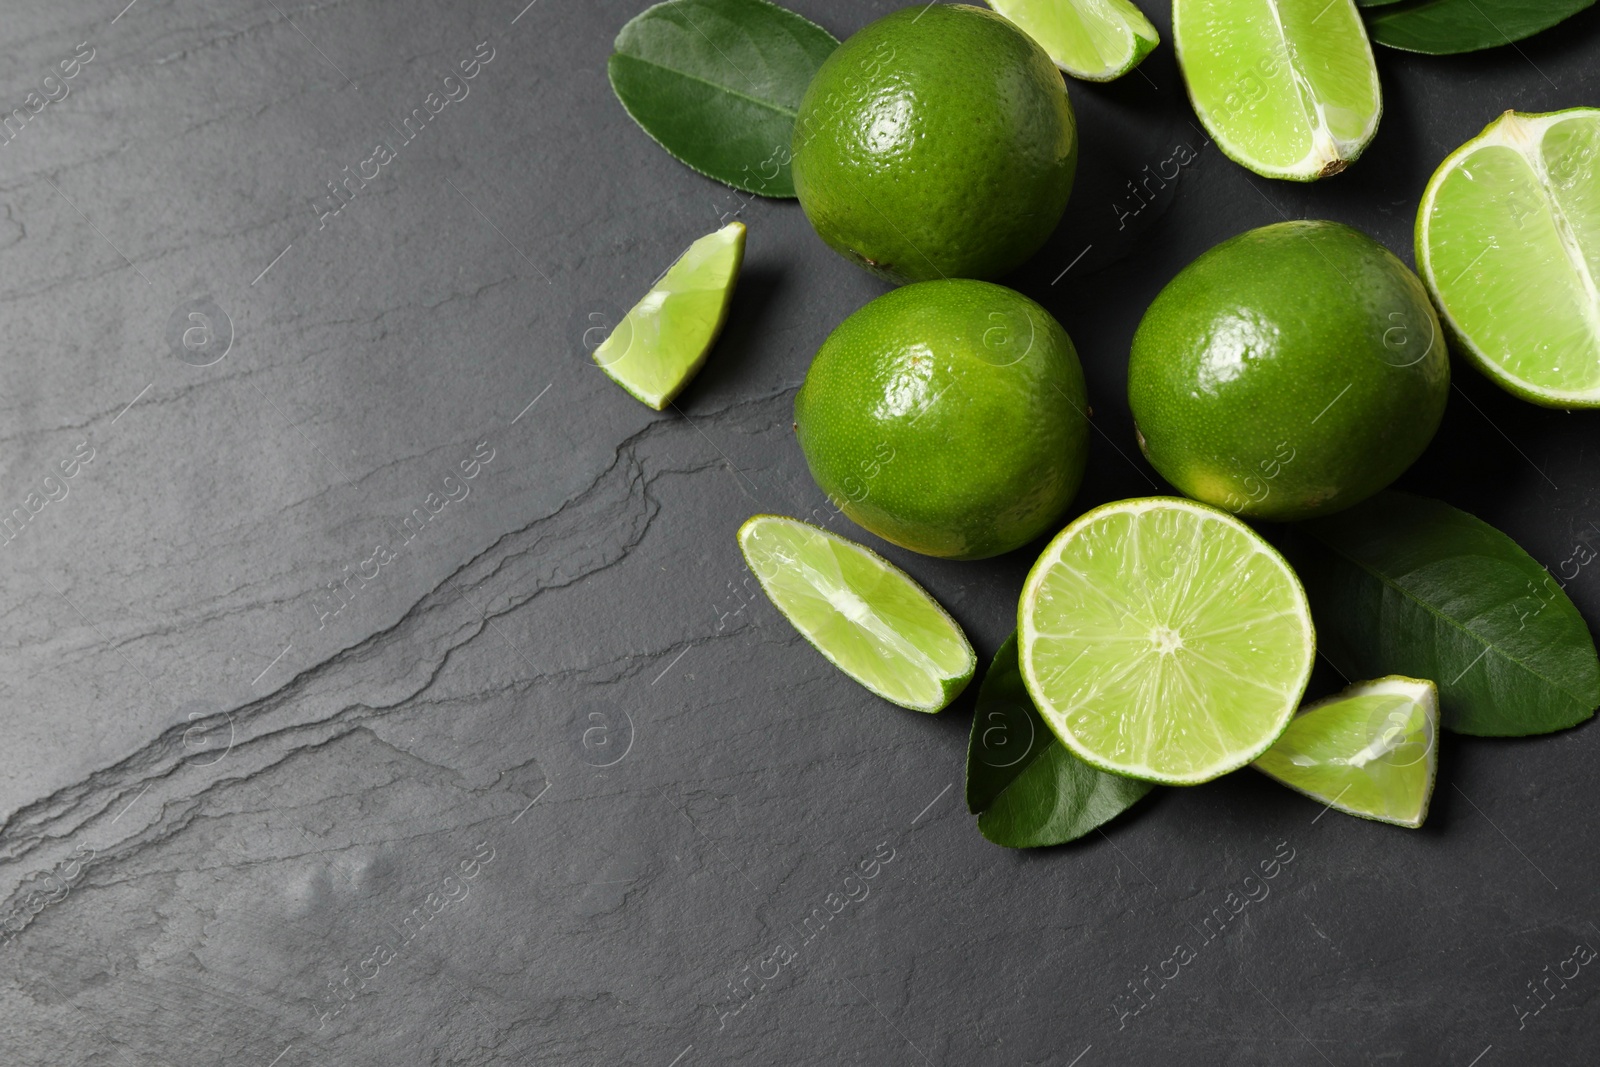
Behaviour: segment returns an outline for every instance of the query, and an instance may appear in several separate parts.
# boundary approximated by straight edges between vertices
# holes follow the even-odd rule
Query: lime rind
[[[1430,178],[1417,212],[1415,249],[1419,272],[1458,351],[1501,388],[1533,403],[1562,410],[1600,407],[1600,164],[1600,109],[1576,108],[1536,114],[1508,111],[1448,156]]]
[[[1083,761],[1112,773],[1172,785],[1199,784],[1244,766],[1265,752],[1289,724],[1309,678],[1316,645],[1309,607],[1298,579],[1283,557],[1245,524],[1217,508],[1184,499],[1159,497],[1108,503],[1077,518],[1052,540],[1029,573],[1019,605],[1019,662],[1025,684],[1043,718],[1063,744]]]
[[[1173,42],[1190,100],[1203,125],[1225,155],[1256,173],[1269,178],[1311,181],[1338,173],[1357,159],[1374,137],[1382,114],[1381,89],[1371,44],[1354,0],[1173,0]]]
[[[988,0],[989,6],[1030,34],[1062,71],[1078,79],[1097,82],[1110,82],[1133,70],[1160,42],[1158,31],[1130,0]]]
[[[725,322],[744,253],[746,226],[736,221],[694,242],[668,269],[593,353],[595,363],[628,393],[656,411],[662,410],[675,399],[704,364]]]
[[[1306,706],[1295,718],[1276,743],[1252,764],[1257,770],[1310,798],[1347,814],[1409,828],[1419,828],[1425,821],[1436,776],[1439,713],[1436,683],[1397,675],[1352,685],[1333,697]]]
[[[964,690],[976,671],[976,655],[959,625],[913,578],[872,550],[814,526],[784,516],[756,515],[742,525],[737,535],[744,558],[770,600],[805,639],[830,662],[873,693],[901,707],[927,713],[940,712]]]

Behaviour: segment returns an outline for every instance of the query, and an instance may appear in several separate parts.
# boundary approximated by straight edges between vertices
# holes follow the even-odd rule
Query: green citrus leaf
[[[1600,659],[1583,618],[1552,576],[1507,536],[1471,515],[1438,501],[1398,492],[1385,492],[1354,508],[1304,525],[1295,556],[1312,605],[1321,650],[1347,677],[1362,678],[1398,673],[1437,681],[1446,729],[1481,736],[1519,736],[1557,731],[1589,719],[1600,704]]]
[[[1549,28],[1592,5],[1596,0],[1410,0],[1400,5],[1383,0],[1357,0],[1364,7],[1377,8],[1366,15],[1371,40],[1401,50],[1431,54],[1452,54],[1474,51],[1509,44]]]
[[[1017,777],[1052,744],[1059,744],[1037,713],[1023,683],[1017,660],[1015,632],[1000,647],[981,683],[975,709],[967,757],[966,800],[969,812],[977,814],[988,808]]]
[[[1357,5],[1362,8],[1388,6],[1403,1],[1401,0],[1356,0]]]
[[[610,84],[630,116],[669,153],[698,172],[747,192],[774,197],[795,197],[789,164],[789,146],[798,104],[814,73],[839,42],[824,30],[800,16],[763,0],[674,0],[651,7],[622,27],[608,64]]]
[[[979,831],[990,841],[1008,847],[1035,847],[1059,844],[1076,839],[1115,817],[1151,790],[1153,784],[1105,773],[1077,759],[1056,740],[1028,697],[1018,666],[1015,633],[999,649],[980,687],[968,751],[966,792],[969,810],[979,814]]]

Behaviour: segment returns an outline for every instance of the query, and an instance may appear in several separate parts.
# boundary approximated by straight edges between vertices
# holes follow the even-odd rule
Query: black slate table
[[[642,2],[67,1],[9,6],[0,69],[0,323],[0,510],[6,513],[0,604],[0,1062],[10,1066],[607,1064],[678,1067],[706,1064],[1577,1064],[1594,1060],[1596,969],[1546,984],[1579,944],[1600,947],[1594,727],[1521,742],[1445,738],[1431,819],[1415,833],[1330,813],[1252,773],[1154,795],[1113,826],[1071,846],[1019,854],[982,841],[960,798],[971,694],[936,719],[890,709],[824,663],[755,591],[732,535],[754,511],[808,515],[883,548],[825,507],[790,432],[792,397],[826,332],[883,287],[824,248],[793,202],[749,200],[674,163],[623,114],[604,76],[612,36]],[[1415,204],[1435,164],[1500,112],[1600,104],[1600,8],[1516,47],[1446,60],[1380,51],[1386,114],[1369,153],[1341,177],[1307,186],[1262,180],[1228,161],[1195,125],[1168,44],[1118,84],[1069,88],[1083,128],[1080,180],[1061,231],[1012,283],[1053,310],[1081,348],[1098,430],[1079,507],[1165,489],[1134,449],[1122,379],[1140,311],[1180,266],[1223,237],[1282,218],[1327,217],[1365,228],[1409,261]],[[1600,540],[1600,421],[1520,404],[1460,364],[1442,432],[1402,486],[1445,498],[1504,528],[1552,570]],[[737,216],[751,227],[746,269],[726,335],[675,413],[650,413],[595,371],[587,352],[688,241]],[[1008,633],[1029,551],[982,563],[941,562],[886,548],[966,626],[985,662]],[[793,6],[842,37],[895,4],[799,0]],[[1567,588],[1590,622],[1600,622],[1600,569],[1586,567]],[[1266,864],[1276,875],[1238,907],[1243,879]]]

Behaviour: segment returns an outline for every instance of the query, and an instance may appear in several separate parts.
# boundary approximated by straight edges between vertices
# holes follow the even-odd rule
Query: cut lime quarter
[[[1416,256],[1420,275],[1431,292],[1458,350],[1507,391],[1535,403],[1556,408],[1600,408],[1600,133],[1600,109],[1580,108],[1545,114],[1506,112],[1445,160],[1428,183],[1419,208],[1416,230]]]
[[[1113,80],[1130,71],[1159,44],[1159,34],[1146,17],[1130,0],[988,0],[991,7],[1028,33],[1066,74],[1085,80],[1101,82]]]
[[[963,631],[941,606],[906,573],[866,547],[792,518],[758,514],[742,525],[737,538],[746,561],[772,603],[825,658],[876,695],[903,707],[928,713],[940,711],[959,695],[973,677],[977,658]]]
[[[1378,680],[1356,683],[1337,695],[1304,708],[1276,743],[1253,764],[1265,774],[1325,805],[1357,816],[1411,828],[1420,827],[1426,816],[1435,779],[1439,714],[1437,691],[1434,682],[1392,675]]]
[[[702,367],[725,322],[744,251],[746,228],[742,222],[734,222],[694,242],[633,308],[592,355],[603,371],[639,401],[658,411],[666,407]]]
[[[1262,176],[1307,181],[1338,173],[1361,154],[1376,132],[1382,108],[1378,75],[1362,19],[1353,0],[1173,0],[1174,46],[1195,112],[1226,155]]]
[[[1283,558],[1248,526],[1219,509],[1182,499],[1160,497],[1108,503],[1077,518],[1050,543],[1027,576],[1019,608],[1020,665],[1025,683],[1045,721],[1068,749],[1093,766],[1125,776],[1176,785],[1199,784],[1245,765],[1264,753],[1289,723],[1309,678],[1315,643],[1309,607],[1299,581]]]

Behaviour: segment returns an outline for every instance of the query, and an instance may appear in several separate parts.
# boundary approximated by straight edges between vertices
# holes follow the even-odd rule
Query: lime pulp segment
[[[1027,32],[1062,70],[1073,77],[1093,81],[1110,81],[1128,72],[1157,46],[1160,34],[1131,0],[988,0],[992,8]]]
[[[595,351],[592,357],[605,373],[637,399],[656,410],[663,410],[699,371],[724,324],[744,252],[746,226],[736,221],[694,242],[664,274]]]
[[[770,599],[796,629],[832,663],[875,694],[895,704],[918,711],[937,712],[949,704],[971,680],[976,666],[975,652],[957,623],[906,573],[867,548],[795,519],[758,514],[742,525],[738,537],[744,557]]]
[[[1092,765],[1126,776],[1177,785],[1201,783],[1247,764],[1267,749],[1287,725],[1310,677],[1315,637],[1305,594],[1285,560],[1250,528],[1219,509],[1177,498],[1149,498],[1109,503],[1076,519],[1050,543],[1027,577],[1019,610],[1020,663],[1025,683],[1044,719],[1067,748]]]
[[[1416,252],[1419,271],[1466,356],[1504,388],[1535,403],[1561,408],[1600,407],[1600,125],[1600,110],[1581,108],[1545,114],[1507,112],[1443,162],[1426,187],[1417,218]]]
[[[1357,158],[1375,134],[1382,109],[1379,83],[1371,46],[1354,0],[1173,0],[1173,42],[1195,111],[1226,155],[1262,176],[1307,181],[1335,174]]]
[[[1306,707],[1290,724],[1278,741],[1253,764],[1258,770],[1317,801],[1353,815],[1411,828],[1420,827],[1427,815],[1437,764],[1438,707],[1437,688],[1432,681],[1393,676],[1354,684],[1336,696]]]

